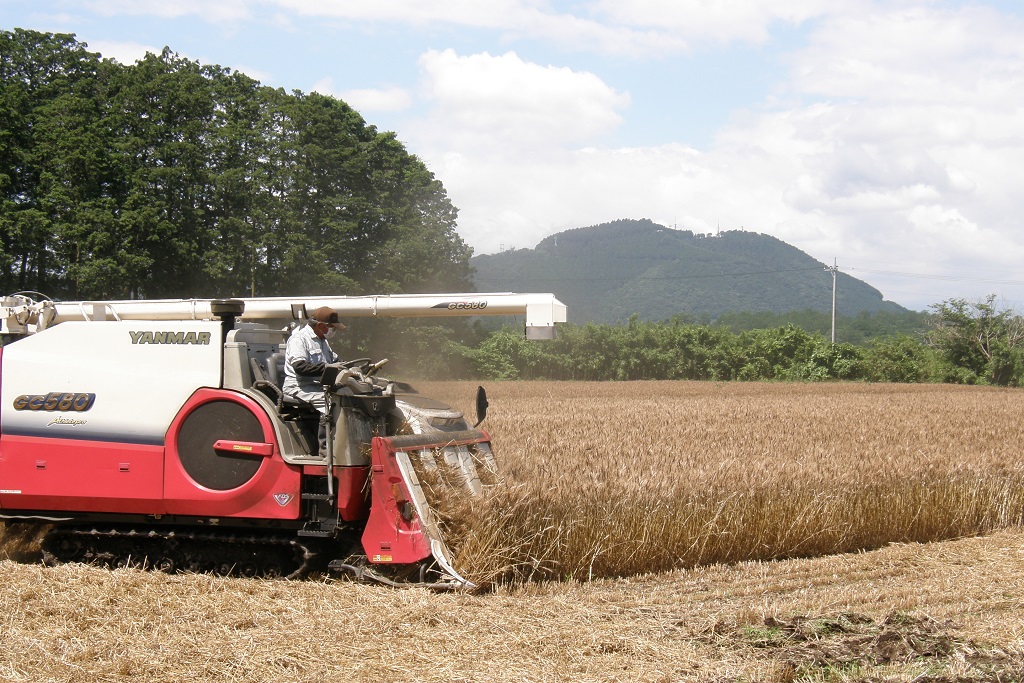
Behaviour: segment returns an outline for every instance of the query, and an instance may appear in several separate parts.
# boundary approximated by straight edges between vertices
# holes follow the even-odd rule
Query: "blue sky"
[[[773,235],[879,288],[886,298],[918,310],[955,296],[974,300],[995,293],[1005,305],[1024,310],[1024,125],[1024,11],[1018,1],[887,0],[593,0],[589,1],[489,0],[181,0],[169,4],[126,0],[0,0],[0,27],[73,33],[94,50],[125,63],[167,46],[184,57],[240,70],[270,86],[340,96],[380,129],[391,130],[432,169],[460,211],[459,233],[479,253],[533,246],[552,232],[624,218],[643,218],[703,233],[739,228]]]

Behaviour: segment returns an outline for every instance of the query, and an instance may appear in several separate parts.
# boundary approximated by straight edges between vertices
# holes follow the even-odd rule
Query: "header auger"
[[[335,570],[390,584],[420,584],[438,588],[472,587],[456,570],[431,504],[429,481],[473,497],[499,481],[488,433],[478,428],[488,402],[480,389],[476,424],[471,427],[463,414],[378,374],[386,362],[364,359],[329,365],[321,379],[330,414],[326,453],[319,453],[317,410],[281,392],[285,343],[290,330],[271,327],[266,320],[304,320],[307,312],[326,304],[343,316],[525,315],[528,338],[552,338],[555,324],[565,320],[565,306],[549,294],[470,294],[396,296],[157,300],[61,303],[22,294],[0,299],[4,345],[0,357],[0,519],[40,522],[53,525],[43,542],[44,562],[86,561],[111,565],[142,564],[168,571],[209,571],[225,575],[302,577],[313,571]]]

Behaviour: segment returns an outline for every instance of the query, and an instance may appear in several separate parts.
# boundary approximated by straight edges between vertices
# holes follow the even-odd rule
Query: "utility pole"
[[[836,341],[836,285],[838,268],[837,265],[837,259],[834,258],[834,265],[831,267],[825,266],[825,271],[831,271],[833,280],[832,297],[832,309],[831,332],[831,342],[833,346]]]

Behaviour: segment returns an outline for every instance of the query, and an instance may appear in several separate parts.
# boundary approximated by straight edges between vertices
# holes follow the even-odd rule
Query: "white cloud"
[[[265,84],[274,79],[274,74],[256,67],[243,64],[233,63],[229,67],[232,71],[240,73],[261,83]],[[202,64],[208,64],[211,60],[203,59],[198,60]]]
[[[984,7],[968,7],[960,9],[932,9],[919,6],[901,11],[872,11],[830,17],[814,34],[810,46],[797,55],[797,86],[804,92],[836,98],[911,104],[967,105],[975,108],[1024,99],[1024,75],[1019,71],[1024,52],[1024,41],[1020,40],[1024,22]]]
[[[533,151],[582,144],[612,130],[623,122],[619,111],[629,105],[629,96],[615,91],[594,74],[561,67],[545,66],[525,61],[511,52],[496,57],[485,53],[462,57],[450,50],[428,52],[420,58],[423,95],[431,104],[429,139],[423,138],[422,143],[432,149],[483,151],[499,147]]]
[[[336,97],[340,97],[339,91],[335,90],[333,78],[328,76],[321,79],[314,83],[310,88],[310,92],[315,92],[325,96]]]
[[[408,90],[397,87],[389,87],[377,89],[357,89],[341,91],[339,97],[355,109],[362,113],[385,112],[396,112],[406,110],[412,105],[413,99],[411,94]]]
[[[511,53],[495,56],[484,53],[462,57],[448,50],[427,52],[420,58],[423,97],[432,105],[428,115],[406,129],[416,153],[425,158],[433,171],[441,177],[461,212],[460,225],[480,252],[495,251],[502,245],[531,246],[554,230],[578,226],[586,212],[584,196],[595,189],[595,206],[622,195],[585,185],[587,152],[572,151],[586,144],[594,144],[622,123],[620,111],[629,105],[629,95],[617,92],[592,73],[530,63]],[[620,173],[606,169],[601,184],[613,183]]]
[[[147,0],[85,0],[81,3],[82,7],[106,16],[129,15],[142,15],[172,18],[195,15],[214,23],[226,23],[247,20],[252,18],[247,0],[176,0],[172,2],[151,2]]]
[[[775,23],[796,24],[840,11],[843,7],[864,5],[861,0],[798,0],[772,4],[757,0],[600,0],[576,4],[564,12],[545,0],[404,0],[318,0],[179,0],[173,3],[153,3],[142,0],[87,0],[84,7],[105,15],[146,15],[169,18],[196,16],[208,22],[233,26],[265,16],[274,23],[299,17],[363,24],[403,24],[411,27],[448,26],[495,31],[505,40],[528,38],[556,44],[563,49],[630,55],[636,57],[677,53],[690,49],[694,43],[765,43]]]
[[[340,99],[361,113],[372,112],[394,112],[408,109],[412,103],[412,96],[407,90],[396,87],[392,87],[377,89],[360,89],[340,90],[336,88],[332,77],[324,77],[312,85],[311,91]]]
[[[175,3],[152,3],[141,0],[89,0],[87,7],[108,16],[127,14],[167,17],[197,16],[209,22],[232,25],[266,15],[275,23],[300,17],[364,24],[403,24],[415,28],[430,25],[449,26],[496,31],[507,40],[525,37],[558,43],[563,48],[636,55],[653,54],[686,49],[686,41],[672,31],[666,31],[656,25],[638,28],[603,21],[585,16],[586,6],[578,8],[582,13],[553,11],[547,2],[532,0],[393,0],[384,3],[377,0],[263,0],[258,3],[247,0],[181,0]],[[263,6],[277,9],[263,13]]]
[[[145,57],[146,53],[149,52],[160,55],[162,48],[135,42],[88,41],[88,50],[100,53],[102,57],[112,59],[124,65],[129,65]]]
[[[484,3],[473,0],[390,0],[386,2],[371,0],[323,0],[313,3],[302,0],[271,0],[275,5],[306,16],[318,16],[367,21],[398,22],[417,24],[439,22],[465,25],[499,27],[506,26],[516,17],[532,11],[534,3],[517,0],[490,0]]]
[[[719,0],[711,3],[706,0],[600,0],[592,4],[594,10],[614,24],[625,27],[639,27],[655,30],[660,33],[673,34],[694,42],[728,42],[763,43],[769,39],[772,26],[777,22],[797,24],[816,17],[837,12],[854,4],[864,4],[855,0],[793,0],[771,3],[760,0]]]
[[[818,210],[839,218],[850,213],[893,212],[886,218],[901,225],[900,231],[923,237],[905,246],[906,251],[928,253],[936,270],[954,267],[958,261],[986,254],[993,264],[1009,265],[1024,257],[1024,248],[1016,241],[997,238],[997,234],[1013,234],[1018,192],[1011,169],[1024,155],[1024,135],[1019,126],[1019,113],[1024,107],[1024,23],[982,8],[928,10],[920,7],[911,10],[835,17],[813,35],[812,46],[795,56],[794,90],[806,94],[836,98],[829,109],[827,127],[798,129],[794,136],[809,135],[827,143],[831,153],[801,160],[807,172],[818,180],[815,206],[808,206],[808,192],[794,208]],[[872,232],[871,222],[846,225],[842,238]]]

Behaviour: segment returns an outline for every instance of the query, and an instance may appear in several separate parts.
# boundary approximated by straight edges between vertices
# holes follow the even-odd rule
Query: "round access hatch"
[[[198,484],[212,490],[227,490],[239,487],[251,480],[259,470],[263,457],[243,453],[216,451],[212,446],[219,440],[226,440],[261,443],[265,441],[262,427],[256,416],[243,405],[231,401],[217,400],[200,405],[187,416],[179,431],[176,445],[180,461],[187,474]]]

